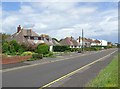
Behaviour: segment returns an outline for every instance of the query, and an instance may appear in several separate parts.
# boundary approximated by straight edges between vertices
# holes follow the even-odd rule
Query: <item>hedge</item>
[[[70,50],[69,46],[53,46],[53,51],[56,52],[63,52],[67,50]]]
[[[43,58],[43,54],[39,54],[35,53],[36,54],[32,54],[32,58],[36,60],[38,59],[42,59]]]

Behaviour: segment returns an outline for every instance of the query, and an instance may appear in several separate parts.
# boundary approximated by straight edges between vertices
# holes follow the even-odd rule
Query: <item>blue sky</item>
[[[18,11],[20,9],[21,3],[19,2],[3,2],[2,5],[2,9],[5,11]]]
[[[25,28],[28,27],[30,27],[39,34],[46,33],[44,34],[48,34],[52,37],[55,37],[59,39],[63,38],[67,36],[71,36],[71,35],[76,38],[80,35],[81,35],[81,30],[83,27],[84,31],[85,37],[98,39],[102,39],[114,42],[117,42],[118,24],[117,25],[118,18],[117,20],[118,14],[118,10],[117,12],[118,7],[118,3],[116,2],[63,2],[55,3],[39,2],[35,3],[25,2],[19,3],[21,2],[3,2],[2,5],[3,25],[2,23],[3,28],[3,32],[7,33],[12,34],[16,32],[16,26],[20,24]]]

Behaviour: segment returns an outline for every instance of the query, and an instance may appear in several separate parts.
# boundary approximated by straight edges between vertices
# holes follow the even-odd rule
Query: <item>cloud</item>
[[[16,32],[16,26],[20,24],[26,27],[30,27],[29,26],[33,28],[33,30],[40,34],[40,33],[44,33],[48,34],[53,37],[60,39],[67,36],[73,36],[76,38],[81,35],[81,30],[83,27],[84,31],[84,35],[87,37],[92,37],[106,35],[111,35],[111,33],[116,34],[117,34],[118,25],[117,22],[117,17],[118,11],[117,13],[117,8],[112,8],[105,10],[98,10],[102,7],[106,8],[102,5],[102,3],[98,6],[94,4],[95,5],[91,5],[94,3],[84,3],[84,5],[81,4],[83,3],[73,2],[66,2],[54,3],[56,2],[48,3],[44,2],[40,2],[38,3],[23,3],[21,4],[21,8],[16,12],[17,11],[9,12],[3,11],[3,28],[4,32],[12,34],[12,33]]]

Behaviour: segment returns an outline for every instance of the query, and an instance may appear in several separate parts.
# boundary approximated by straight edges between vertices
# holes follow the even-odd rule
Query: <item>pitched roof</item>
[[[23,35],[26,36],[39,36],[39,35],[30,29],[24,29],[20,31],[23,31]]]
[[[53,44],[55,45],[59,45],[61,44],[56,41],[57,40],[52,39]]]
[[[76,40],[72,40],[72,43],[76,46],[78,46],[78,42]]]
[[[60,43],[60,44],[65,45],[71,45],[72,47],[73,43],[72,43],[70,38],[66,37],[66,38],[61,40]]]
[[[78,42],[76,40],[75,41],[73,37],[66,37],[66,38],[61,40],[60,43],[60,44],[65,45],[74,46],[72,45],[77,46],[78,44]]]
[[[94,40],[95,43],[102,43],[98,40]]]
[[[94,41],[93,40],[88,38],[87,40],[88,42],[93,43]]]

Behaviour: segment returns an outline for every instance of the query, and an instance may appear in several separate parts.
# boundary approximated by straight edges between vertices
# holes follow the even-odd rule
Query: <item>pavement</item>
[[[50,87],[82,87],[99,73],[101,69],[102,69],[110,63],[112,59],[115,54],[116,53],[112,53],[118,50],[116,49],[108,49],[110,50],[105,50],[97,52],[96,52],[85,54],[81,56],[79,53],[77,57],[76,54],[71,57],[69,55],[69,59],[67,56],[63,58],[59,58],[60,61],[59,62],[58,59],[55,59],[58,61],[48,62],[45,64],[40,64],[34,65],[34,63],[32,64],[33,66],[26,65],[29,67],[24,67],[16,69],[12,68],[8,69],[4,69],[2,73],[2,82],[3,87],[41,87],[45,86]],[[79,71],[72,73],[70,73],[74,71],[78,69],[81,68]],[[64,76],[66,75],[70,74],[69,75],[71,76]],[[93,65],[90,65],[91,64]],[[85,68],[82,68],[83,67]],[[70,75],[71,74],[73,75]],[[65,77],[62,77],[63,76]]]

